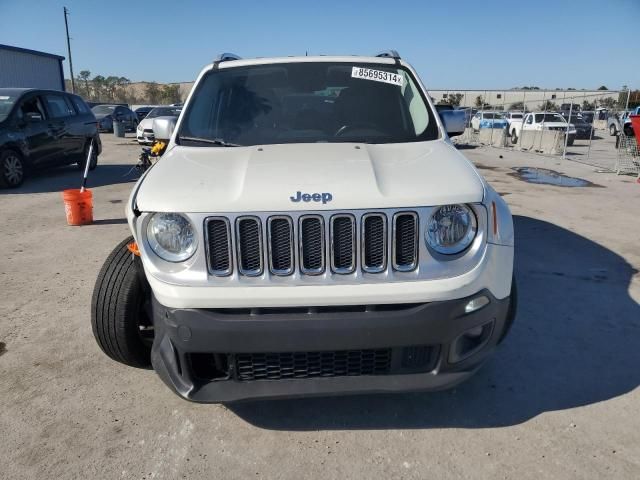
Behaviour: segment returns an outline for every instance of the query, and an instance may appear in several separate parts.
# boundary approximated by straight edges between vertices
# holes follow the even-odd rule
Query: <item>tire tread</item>
[[[137,332],[138,322],[136,315],[138,311],[138,303],[144,293],[138,277],[137,268],[126,245],[133,241],[133,237],[128,237],[117,245],[107,258],[98,275],[92,297],[91,318],[92,330],[98,344],[105,354],[116,361],[135,367],[148,368],[150,364],[150,349],[142,341]]]

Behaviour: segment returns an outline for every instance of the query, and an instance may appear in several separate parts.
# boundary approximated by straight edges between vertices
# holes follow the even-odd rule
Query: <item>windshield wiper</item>
[[[244,146],[239,144],[231,143],[219,138],[212,139],[199,137],[179,136],[179,140],[184,140],[185,141],[203,143],[221,146],[226,147],[239,147]]]

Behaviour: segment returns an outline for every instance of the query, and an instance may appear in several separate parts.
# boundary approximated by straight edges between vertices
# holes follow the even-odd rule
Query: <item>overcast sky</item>
[[[49,52],[67,56],[62,7],[69,7],[74,71],[89,70],[93,74],[124,76],[134,81],[176,82],[193,80],[204,65],[210,62],[217,53],[230,51],[244,57],[315,54],[369,54],[393,47],[417,69],[429,89],[505,89],[526,85],[553,88],[595,89],[603,84],[614,90],[626,85],[640,89],[640,38],[635,37],[640,21],[640,0],[526,0],[521,2],[496,0],[346,1],[222,1],[162,0],[145,1],[95,0],[0,0],[0,43]],[[65,72],[68,77],[68,64],[65,60]]]

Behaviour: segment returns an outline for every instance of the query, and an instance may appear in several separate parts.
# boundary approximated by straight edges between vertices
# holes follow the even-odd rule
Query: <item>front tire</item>
[[[13,150],[6,150],[0,153],[0,186],[11,188],[17,188],[24,182],[26,166],[22,155]]]
[[[611,126],[610,124],[609,130],[610,136],[615,136],[617,134],[617,130],[616,126],[612,124]]]
[[[516,145],[518,141],[518,137],[516,132],[514,129],[511,133],[511,143],[514,145]]]
[[[143,282],[144,278],[139,272],[133,255],[126,246],[133,241],[133,237],[129,237],[116,246],[106,260],[98,276],[93,292],[91,308],[91,319],[93,334],[98,344],[105,354],[114,360],[129,366],[149,369],[151,346],[153,339],[153,326],[150,313],[150,292]]]

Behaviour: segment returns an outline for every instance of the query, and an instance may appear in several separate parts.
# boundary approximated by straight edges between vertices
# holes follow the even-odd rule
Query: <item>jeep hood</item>
[[[426,142],[375,145],[371,144],[337,143],[289,144],[242,147],[173,147],[158,161],[143,179],[136,197],[137,208],[142,211],[187,212],[239,212],[391,208],[474,202],[483,200],[484,184],[472,164],[452,146],[443,140]],[[298,191],[304,194],[329,193],[333,199],[325,203],[314,200],[293,202],[290,197],[296,197]]]

